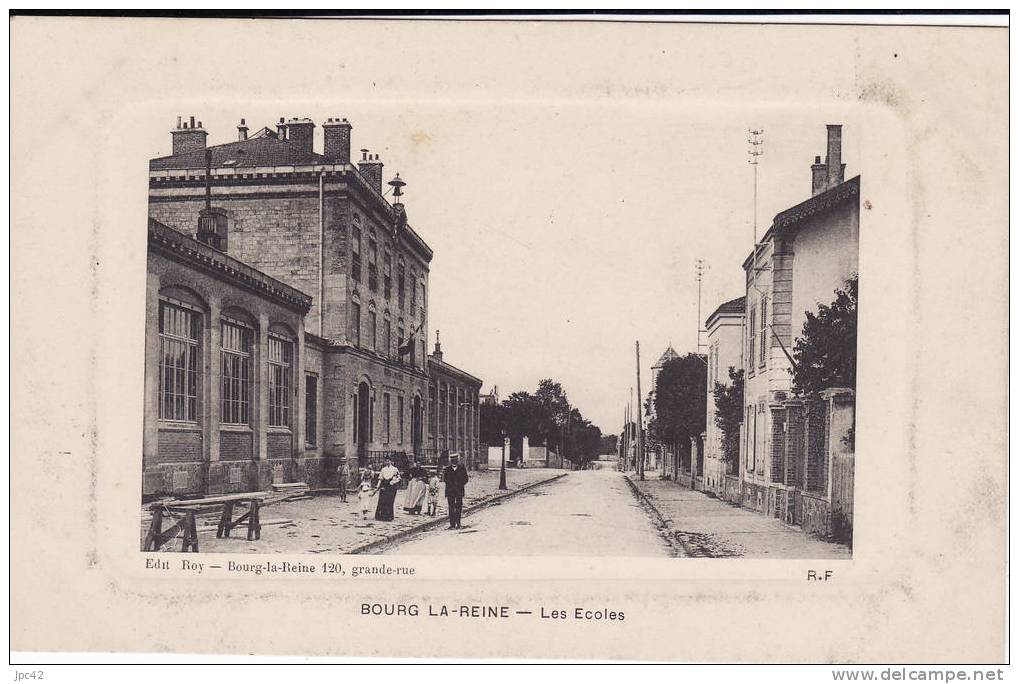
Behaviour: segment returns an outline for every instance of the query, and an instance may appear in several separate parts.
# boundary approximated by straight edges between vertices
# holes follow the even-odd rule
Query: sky
[[[457,106],[439,103],[356,102],[343,107],[244,105],[167,110],[152,124],[149,156],[168,155],[175,116],[196,116],[209,132],[209,145],[236,140],[236,124],[244,117],[252,131],[286,117],[346,117],[353,124],[353,157],[362,146],[381,156],[386,181],[398,172],[406,182],[405,203],[411,224],[435,251],[430,273],[430,350],[439,329],[445,360],[483,379],[485,392],[497,384],[501,398],[520,390],[533,391],[543,377],[560,380],[573,404],[606,433],[617,433],[631,386],[636,394],[635,342],[641,342],[641,394],[650,391],[650,367],[670,343],[680,354],[695,351],[697,343],[697,258],[705,261],[701,300],[701,321],[722,302],[741,295],[741,263],[750,250],[753,228],[753,170],[747,162],[747,128],[764,129],[764,153],[759,162],[758,237],[766,230],[774,214],[810,197],[810,163],[826,151],[826,124],[847,122],[780,109],[750,112],[706,107],[628,105],[623,102],[566,102]],[[855,130],[847,124],[843,135],[847,178],[858,173],[853,152]],[[315,148],[321,152],[322,132],[317,126]]]

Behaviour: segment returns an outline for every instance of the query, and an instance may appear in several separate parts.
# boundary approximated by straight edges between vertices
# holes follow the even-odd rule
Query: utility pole
[[[639,477],[642,482],[645,478],[645,470],[643,444],[643,424],[642,426],[643,414],[641,400],[640,369],[640,362],[639,341],[635,342],[636,359],[637,381],[637,444]]]
[[[696,262],[696,270],[698,287],[697,306],[697,352],[700,357],[702,348],[707,345],[701,342],[701,333],[706,332],[702,327],[703,323],[702,318],[702,282],[703,274],[706,268],[705,261],[699,257]]]
[[[753,238],[753,243],[756,250],[758,189],[758,173],[759,157],[764,154],[763,143],[764,145],[763,129],[757,130],[749,129],[747,142],[750,146],[748,149],[748,163],[752,165],[754,173]]]

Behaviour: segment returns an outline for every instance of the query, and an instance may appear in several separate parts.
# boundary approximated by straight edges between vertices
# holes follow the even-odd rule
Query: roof
[[[237,141],[213,146],[179,154],[161,157],[150,160],[149,171],[171,169],[196,169],[205,167],[205,149],[212,150],[212,164],[213,168],[230,167],[238,167],[271,166],[328,163],[336,161],[312,151],[301,150],[299,146],[290,140],[281,139],[266,127],[245,141]]]
[[[745,315],[745,296],[741,296],[723,303],[718,306],[707,318],[705,322],[705,328],[710,327],[712,320],[725,314],[732,314]]]
[[[781,212],[774,217],[772,225],[758,244],[766,243],[772,237],[785,234],[789,231],[797,227],[799,223],[830,210],[835,207],[859,195],[860,176],[858,175],[842,183]],[[743,269],[748,268],[752,254],[748,254],[743,263]]]
[[[680,357],[670,344],[663,354],[659,358],[657,362],[651,368],[662,368],[669,361]]]
[[[263,297],[281,303],[291,309],[307,315],[312,303],[312,297],[271,277],[227,254],[211,247],[150,217],[148,221],[148,250],[158,250],[193,267],[252,290]]]
[[[467,372],[460,369],[439,359],[430,353],[427,358],[429,366],[434,366],[440,371],[450,375],[457,376],[473,384],[477,384],[479,392],[483,381]]]

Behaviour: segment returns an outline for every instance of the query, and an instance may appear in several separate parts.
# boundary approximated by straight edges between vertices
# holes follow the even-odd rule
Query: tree
[[[610,434],[608,435],[602,435],[599,450],[599,455],[606,454],[615,454],[618,450],[618,435]]]
[[[858,276],[854,276],[845,282],[844,288],[834,290],[835,298],[831,305],[819,305],[817,313],[807,312],[801,335],[796,341],[794,349],[793,392],[799,395],[814,393],[833,387],[856,387]]]
[[[506,408],[500,404],[481,404],[479,410],[479,439],[482,444],[501,446],[503,442],[503,436],[506,429]]]
[[[571,409],[566,393],[559,382],[547,378],[541,380],[533,397],[543,405],[550,422],[548,433],[545,436],[547,446],[558,445],[563,448],[565,440],[564,436],[566,431]]]
[[[667,361],[658,374],[655,390],[655,413],[657,422],[656,431],[663,442],[674,446],[677,452],[689,465],[690,440],[699,437],[705,429],[707,376],[705,363],[701,355],[691,354]]]
[[[503,403],[503,408],[505,412],[505,427],[507,435],[516,440],[527,435],[535,444],[548,437],[550,418],[543,404],[532,395],[526,392],[514,392]]]
[[[716,382],[713,389],[713,397],[715,404],[714,422],[722,434],[722,444],[723,460],[728,464],[727,472],[731,474],[738,472],[739,454],[739,440],[742,421],[744,389],[744,371],[730,366],[728,370],[728,375],[731,383],[727,385]]]

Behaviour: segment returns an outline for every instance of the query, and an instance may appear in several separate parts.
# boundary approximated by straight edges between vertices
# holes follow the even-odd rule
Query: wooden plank
[[[152,510],[164,507],[173,507],[178,508],[191,507],[230,502],[247,501],[261,501],[267,498],[268,494],[263,492],[255,492],[251,493],[241,493],[235,494],[183,500],[163,501],[152,504],[148,507]]]

